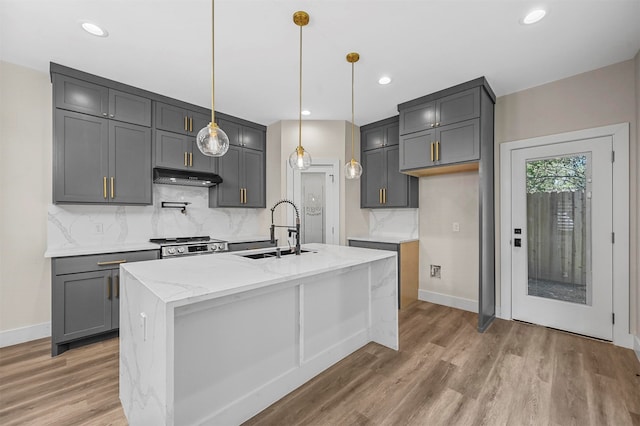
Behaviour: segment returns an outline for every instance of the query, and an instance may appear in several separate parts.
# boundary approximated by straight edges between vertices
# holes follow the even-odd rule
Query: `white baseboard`
[[[640,362],[640,337],[638,336],[634,336],[634,350],[637,357]]]
[[[9,346],[51,336],[51,325],[50,321],[45,323],[37,324],[10,330],[0,331],[0,348]]]
[[[451,307],[477,313],[478,311],[478,301],[473,300],[439,293],[426,290],[419,289],[418,299],[424,301]]]

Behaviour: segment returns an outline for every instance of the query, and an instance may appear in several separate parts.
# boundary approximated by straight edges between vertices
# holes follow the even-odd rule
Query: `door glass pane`
[[[591,304],[591,226],[590,222],[591,174],[590,153],[576,155],[527,161],[526,165],[528,274],[528,295],[582,304]]]
[[[301,173],[302,201],[301,221],[302,234],[301,239],[302,243],[325,243],[325,235],[326,217],[325,210],[325,173]]]

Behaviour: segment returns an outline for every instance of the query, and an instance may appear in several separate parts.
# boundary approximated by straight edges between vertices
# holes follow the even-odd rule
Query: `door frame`
[[[613,326],[613,343],[618,346],[633,348],[633,337],[630,332],[630,307],[629,244],[629,140],[629,123],[621,123],[612,125],[508,142],[500,144],[500,246],[500,284],[501,306],[499,318],[512,320],[512,284],[511,227],[511,155],[513,150],[599,137],[611,136],[616,160],[613,164],[613,231],[615,235],[615,242],[613,246],[613,310],[615,314],[615,322]]]
[[[334,227],[333,232],[329,233],[329,224],[325,233],[326,237],[326,244],[338,245],[340,241],[340,177],[339,161],[336,159],[314,158],[310,168],[305,172],[314,172],[313,168],[322,169],[330,168],[333,172],[333,179],[332,196],[325,197],[327,209],[327,225],[330,220]],[[287,198],[293,201],[299,199],[301,195],[300,191],[301,187],[295,187],[295,172],[286,162],[285,166],[287,171]],[[293,212],[287,209],[287,223],[293,222]],[[324,170],[318,170],[318,172],[324,172]]]

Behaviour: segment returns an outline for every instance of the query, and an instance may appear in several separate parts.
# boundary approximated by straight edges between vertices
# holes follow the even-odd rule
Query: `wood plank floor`
[[[541,327],[516,322],[497,320],[484,335],[476,332],[476,314],[422,302],[417,302],[400,314],[400,352],[393,351],[375,344],[369,344],[249,420],[246,425],[600,425],[640,425],[640,364],[631,350]],[[114,339],[69,351],[51,359],[49,338],[0,349],[0,425],[127,425],[118,397],[118,340]]]

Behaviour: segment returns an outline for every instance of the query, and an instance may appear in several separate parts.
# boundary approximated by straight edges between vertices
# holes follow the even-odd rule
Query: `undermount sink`
[[[271,251],[258,253],[242,254],[237,255],[240,256],[252,259],[276,258],[278,257],[276,250]],[[296,253],[292,248],[288,250],[280,250],[280,256],[293,255]],[[301,254],[309,252],[314,253],[313,251],[302,249]]]

